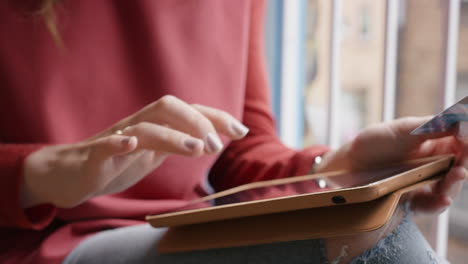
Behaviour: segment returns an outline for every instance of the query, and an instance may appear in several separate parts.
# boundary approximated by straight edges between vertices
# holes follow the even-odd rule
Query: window
[[[280,133],[282,137],[296,136],[301,138],[284,140],[288,142],[300,142],[292,145],[298,147],[320,144],[336,146],[352,139],[361,129],[370,124],[397,117],[434,114],[442,110],[448,101],[454,101],[468,95],[468,1],[464,0],[270,0],[275,6],[274,12],[269,10],[269,19],[282,26],[270,27],[281,43],[267,43],[274,55],[282,58],[275,61],[276,72],[269,71],[274,88],[274,98],[282,98],[293,89],[300,91],[286,101],[277,99],[275,106],[280,109],[292,106],[302,110],[303,114],[295,116],[296,124],[286,129],[297,131],[286,135]],[[464,263],[468,255],[468,185],[450,210],[448,248],[447,258],[452,263]],[[443,241],[433,231],[437,222],[432,218],[418,218],[417,221],[430,242],[444,255],[444,249],[436,243]],[[285,81],[281,65],[285,62],[285,58],[299,67],[296,75],[292,76],[293,84]],[[454,87],[450,67],[455,65],[455,57],[457,62],[455,78],[459,81],[452,95],[449,87]],[[298,15],[305,11],[305,16],[277,15],[290,13],[292,7]],[[452,53],[454,45],[458,38],[458,54]],[[280,123],[288,116],[277,114]]]

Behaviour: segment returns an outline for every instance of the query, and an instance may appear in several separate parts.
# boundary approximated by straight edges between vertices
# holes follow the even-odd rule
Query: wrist
[[[21,207],[24,209],[28,208],[33,207],[40,204],[46,203],[45,200],[40,198],[36,195],[34,193],[31,189],[28,184],[23,182],[22,187],[21,185],[20,199]]]
[[[35,206],[40,204],[49,203],[48,199],[39,194],[42,192],[39,189],[46,183],[42,180],[40,180],[42,173],[46,168],[42,168],[45,166],[39,165],[45,163],[40,161],[43,155],[43,149],[32,153],[27,157],[25,159],[23,165],[23,171],[21,187],[20,196],[20,200],[22,208],[26,208]]]

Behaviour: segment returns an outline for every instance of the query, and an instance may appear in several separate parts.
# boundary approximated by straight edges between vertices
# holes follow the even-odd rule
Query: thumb
[[[404,139],[405,143],[412,145],[420,144],[425,141],[429,139],[434,139],[448,136],[453,135],[454,132],[452,131],[435,132],[415,135],[411,134],[412,131],[424,124],[430,121],[434,116],[424,116],[422,117],[410,117],[402,118],[397,120],[393,124],[393,130],[396,136],[400,139]]]

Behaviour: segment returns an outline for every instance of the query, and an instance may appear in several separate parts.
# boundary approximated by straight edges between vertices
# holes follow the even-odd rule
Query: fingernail
[[[126,137],[121,141],[122,145],[128,145],[132,144],[137,140],[135,136],[130,136],[132,137]]]
[[[191,151],[193,151],[201,144],[203,144],[201,140],[196,139],[192,138],[189,138],[184,141],[184,143],[185,147]]]
[[[220,151],[223,147],[223,145],[219,137],[212,133],[208,133],[207,138],[206,136],[207,147],[207,151],[210,153],[215,153]]]
[[[240,137],[244,137],[249,131],[249,129],[241,123],[239,121],[235,120],[231,122],[231,127],[235,134]]]

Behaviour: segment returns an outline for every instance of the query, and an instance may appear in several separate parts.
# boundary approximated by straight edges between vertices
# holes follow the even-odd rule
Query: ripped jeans
[[[67,256],[63,263],[67,264],[84,263],[121,263],[188,264],[195,263],[218,264],[250,263],[261,264],[265,263],[272,264],[276,263],[299,264],[305,263],[312,264],[326,263],[333,264],[346,263],[359,264],[363,263],[374,264],[406,263],[411,264],[423,264],[440,263],[435,254],[412,220],[411,213],[407,213],[407,210],[399,209],[387,226],[378,230],[358,235],[326,239],[315,239],[250,246],[167,254],[161,254],[156,251],[157,244],[166,229],[155,229],[147,225],[131,226],[102,232],[85,240]]]

